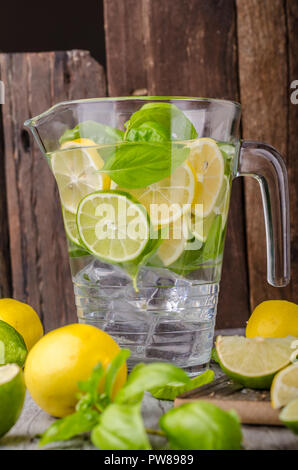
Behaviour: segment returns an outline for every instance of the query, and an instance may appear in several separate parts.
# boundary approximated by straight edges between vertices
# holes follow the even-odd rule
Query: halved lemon
[[[177,260],[183,252],[187,243],[188,239],[188,234],[189,232],[188,227],[187,218],[183,216],[168,227],[168,232],[163,234],[164,239],[162,243],[158,249],[157,254],[165,266],[169,266]]]
[[[155,228],[168,225],[180,218],[186,213],[191,210],[191,205],[197,193],[197,182],[194,169],[193,170],[192,165],[187,162],[176,169],[170,176],[144,188],[134,189],[130,189],[129,193],[133,195],[146,209],[150,217],[151,222]],[[126,190],[123,188],[117,187],[117,189]]]
[[[110,179],[108,175],[97,172],[103,167],[104,162],[98,152],[95,148],[89,148],[97,145],[90,139],[81,138],[72,141],[68,141],[63,144],[60,150],[51,155],[51,167],[57,182],[61,200],[64,207],[70,212],[75,214],[79,203],[82,198],[88,194],[98,190],[108,189],[110,185]]]
[[[219,360],[220,366],[228,376],[248,387],[253,388],[265,389],[269,388],[276,373],[290,363],[290,358],[292,351],[291,347],[294,337],[278,338],[263,338],[259,337],[253,338],[247,338],[240,336],[218,336],[216,342],[216,349]]]
[[[129,194],[121,191],[109,190],[104,191],[99,191],[88,195],[80,202],[77,213],[77,225],[80,238],[84,245],[91,253],[100,258],[113,263],[122,263],[136,259],[144,250],[150,238],[150,221],[147,213],[144,207]]]
[[[298,362],[285,368],[278,373],[274,378],[271,388],[271,401],[273,408],[278,408],[286,405],[292,400],[298,397]]]
[[[190,151],[188,158],[196,174],[196,176],[200,186],[200,190],[196,199],[193,204],[192,212],[196,213],[196,204],[203,204],[203,217],[208,216],[214,208],[223,184],[224,176],[224,160],[222,154],[217,145],[216,141],[210,138],[200,138],[188,144]]]

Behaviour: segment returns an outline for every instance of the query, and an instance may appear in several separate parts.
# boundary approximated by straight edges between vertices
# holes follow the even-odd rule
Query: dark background
[[[8,0],[1,7],[0,52],[37,52],[81,49],[90,51],[91,55],[103,65],[105,65],[105,43],[103,21],[103,0],[86,0],[82,1],[66,0],[32,0],[28,1],[18,0]]]

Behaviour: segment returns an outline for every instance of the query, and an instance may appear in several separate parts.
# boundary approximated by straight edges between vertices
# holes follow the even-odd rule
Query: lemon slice
[[[279,372],[274,378],[271,389],[271,401],[273,408],[278,408],[282,406],[286,405],[292,400],[298,397],[298,363],[294,363]]]
[[[84,196],[97,190],[108,189],[110,184],[110,176],[96,172],[104,166],[104,162],[95,148],[88,148],[96,145],[92,140],[83,138],[72,141],[67,141],[61,146],[61,150],[52,154],[51,161],[52,170],[56,179],[59,190],[61,200],[64,207],[70,212],[75,214],[80,201]]]
[[[276,373],[290,363],[290,358],[292,351],[291,347],[294,337],[278,338],[263,338],[259,337],[253,338],[247,338],[240,336],[218,336],[216,342],[216,349],[219,360],[220,366],[228,376],[248,387],[265,389],[269,388]]]
[[[133,195],[146,209],[150,216],[151,222],[155,228],[168,225],[180,218],[186,213],[191,210],[191,205],[197,193],[197,184],[195,172],[191,165],[188,162],[177,168],[169,177],[163,179],[158,182],[144,188],[136,189],[130,189],[129,193]],[[116,188],[120,190],[125,188]]]
[[[69,240],[75,244],[80,246],[79,234],[78,233],[76,221],[76,214],[72,214],[74,213],[68,211],[64,208],[62,208],[62,212],[63,216],[65,230],[66,234],[69,239]]]
[[[148,215],[144,207],[128,194],[121,191],[99,191],[88,195],[80,202],[77,213],[77,225],[80,238],[88,251],[102,259],[106,260],[113,263],[130,261],[136,259],[144,250],[150,238],[150,223]]]
[[[188,239],[188,224],[185,216],[176,221],[168,227],[168,232],[163,235],[165,239],[164,240],[158,249],[157,254],[165,266],[169,266],[177,260],[183,252],[187,243]]]
[[[201,138],[187,145],[190,147],[190,153],[188,159],[195,171],[197,179],[200,185],[200,190],[196,199],[193,205],[193,212],[196,213],[196,204],[203,204],[203,218],[209,215],[213,209],[218,198],[224,179],[224,160],[222,154],[217,146],[216,141],[210,138]]]
[[[293,400],[280,412],[279,419],[290,429],[296,434],[298,434],[298,398],[297,398]]]

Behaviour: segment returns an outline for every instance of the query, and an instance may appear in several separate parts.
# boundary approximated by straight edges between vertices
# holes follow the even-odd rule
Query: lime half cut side
[[[105,191],[98,191],[88,195],[80,202],[77,213],[77,226],[80,238],[83,243],[89,252],[98,257],[112,263],[121,263],[134,260],[143,252],[150,238],[150,222],[149,217],[144,207],[136,200],[127,193],[122,191],[110,190]]]
[[[0,367],[0,437],[4,435],[16,422],[19,416],[23,406],[25,397],[25,387],[22,370],[17,364],[9,364]]]
[[[271,401],[273,408],[279,408],[286,405],[294,399],[298,398],[298,362],[295,362],[282,370],[275,376],[271,388]]]
[[[63,219],[64,223],[65,229],[66,234],[69,240],[76,245],[80,246],[79,234],[78,233],[76,221],[76,214],[74,214],[70,212],[64,208],[62,208]]]
[[[291,401],[281,412],[279,416],[279,419],[290,429],[296,434],[298,434],[298,396],[297,398]]]
[[[247,387],[259,389],[269,389],[275,374],[290,363],[290,357],[292,352],[291,345],[293,341],[294,337],[278,338],[263,338],[259,337],[253,338],[247,338],[240,336],[225,336],[227,337],[218,336],[216,342],[216,349],[220,365],[224,372],[230,377]]]

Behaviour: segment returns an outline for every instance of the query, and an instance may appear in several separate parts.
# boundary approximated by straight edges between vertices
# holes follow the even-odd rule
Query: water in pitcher
[[[214,326],[232,177],[235,165],[235,145],[208,138],[169,141],[151,137],[160,131],[156,126],[149,124],[136,135],[135,130],[128,140],[100,146],[90,139],[79,137],[70,129],[61,137],[61,150],[48,154],[48,161],[58,184],[67,239],[79,321],[97,326],[112,335],[119,345],[131,349],[130,368],[138,362],[171,361],[191,372],[196,372],[209,361],[213,338]]]

